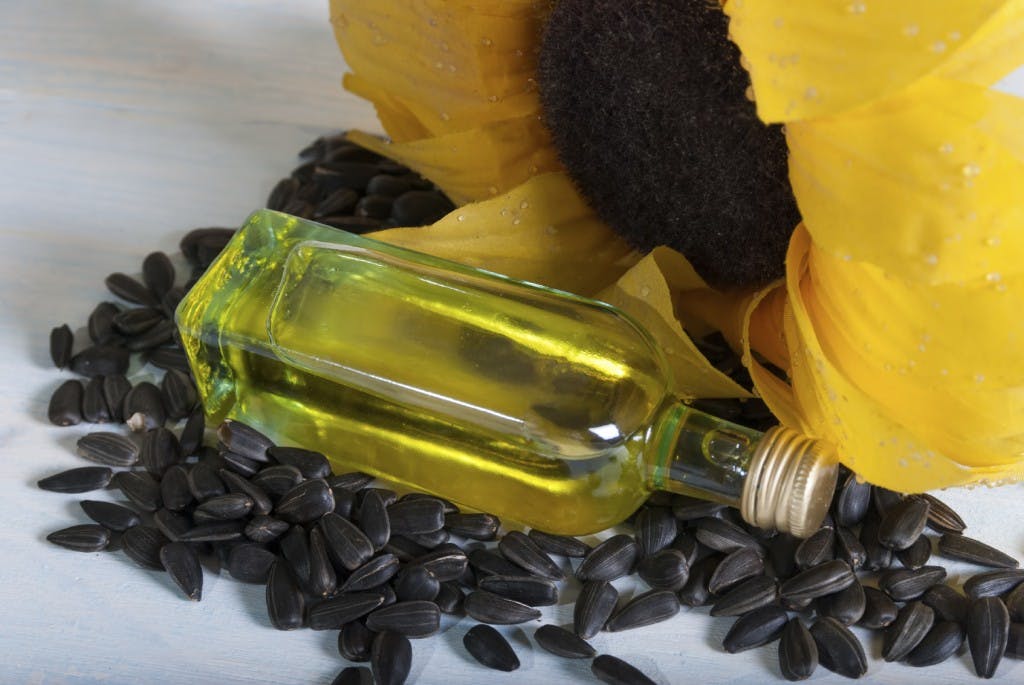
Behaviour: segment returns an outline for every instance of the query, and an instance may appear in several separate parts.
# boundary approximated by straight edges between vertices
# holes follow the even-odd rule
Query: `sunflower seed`
[[[301,526],[294,526],[279,540],[279,549],[295,578],[302,585],[307,585],[310,579],[311,563],[308,534],[305,528]]]
[[[734,623],[723,640],[723,647],[727,652],[732,654],[758,647],[773,641],[779,637],[788,620],[788,615],[785,610],[777,606],[766,606],[743,615]]]
[[[849,565],[845,562],[840,560],[833,560],[810,568],[799,573],[781,584],[779,593],[781,597],[794,600],[813,599],[837,592],[856,582],[856,577]]]
[[[257,461],[264,462],[270,461],[266,451],[274,445],[273,441],[255,429],[241,422],[229,419],[221,423],[217,430],[218,437],[224,444],[228,450]]]
[[[539,610],[517,601],[483,590],[477,590],[468,594],[465,600],[464,607],[467,614],[478,621],[485,623],[503,625],[516,624],[540,618],[541,614]]]
[[[799,618],[793,618],[786,623],[781,632],[779,648],[779,662],[781,673],[787,680],[794,681],[804,680],[810,677],[816,669],[818,664],[818,650],[813,637]]]
[[[257,515],[252,518],[246,526],[244,530],[244,535],[251,540],[258,543],[268,543],[278,538],[289,530],[289,524],[283,521],[264,515]]]
[[[101,525],[95,524],[79,524],[48,534],[46,539],[52,543],[70,550],[82,552],[97,552],[106,548],[110,541],[110,531]]]
[[[966,629],[968,645],[977,676],[984,678],[991,678],[998,667],[1007,646],[1010,622],[1008,612],[1004,604],[996,597],[982,597],[972,601],[969,608]]]
[[[772,570],[775,577],[782,580],[792,576],[799,570],[795,558],[796,550],[804,541],[789,534],[780,534],[772,539],[768,547],[767,556]]]
[[[736,616],[744,614],[766,605],[775,603],[779,597],[779,588],[777,582],[773,579],[762,575],[744,581],[716,600],[711,607],[710,614],[714,616]]]
[[[441,582],[456,580],[460,579],[465,574],[468,564],[468,558],[464,551],[456,545],[451,543],[445,543],[414,559],[414,563],[427,569]]]
[[[924,535],[920,535],[910,547],[895,553],[896,557],[905,568],[914,570],[922,567],[930,560],[932,543],[930,538]]]
[[[201,241],[206,240],[219,245],[225,246],[234,234],[234,229],[215,227],[208,228],[198,228],[188,232],[181,240],[179,244],[180,249],[188,261],[194,264],[198,264],[198,257],[199,245]]]
[[[104,280],[109,291],[116,296],[131,303],[156,307],[159,303],[155,295],[144,285],[135,279],[123,273],[112,273]]]
[[[583,558],[592,550],[589,545],[574,537],[548,533],[535,529],[531,529],[528,534],[531,539],[539,548],[548,553],[573,558]],[[495,516],[495,531],[499,522]]]
[[[445,508],[443,502],[434,498],[424,498],[401,501],[395,503],[388,507],[389,522],[392,534],[408,535],[412,534],[429,533],[441,530],[444,525]]]
[[[657,553],[669,545],[675,537],[677,532],[677,523],[670,511],[661,507],[649,507],[639,512],[634,521],[635,537],[641,558]]]
[[[189,415],[181,432],[179,440],[182,455],[187,457],[193,455],[201,445],[203,440],[205,429],[205,415],[202,405],[197,405]]]
[[[142,520],[135,511],[118,504],[104,501],[88,500],[81,500],[79,504],[88,517],[105,528],[114,531],[123,531],[140,524]]]
[[[887,662],[898,661],[903,659],[921,642],[932,627],[934,620],[934,611],[922,602],[916,601],[909,603],[899,611],[897,618],[885,631],[883,635],[882,656]]]
[[[266,586],[266,601],[269,619],[272,625],[279,630],[293,630],[303,627],[305,602],[303,594],[287,566],[282,560],[276,560],[271,567]]]
[[[372,685],[372,672],[368,669],[364,667],[350,667],[343,668],[333,680],[331,685]]]
[[[449,581],[441,583],[438,593],[434,600],[442,612],[448,614],[462,614],[465,596],[458,584],[453,581]]]
[[[410,638],[421,638],[436,634],[440,628],[440,610],[432,601],[415,600],[413,601],[399,601],[389,606],[385,606],[374,611],[366,617],[366,626],[371,630],[381,632],[385,631],[396,632]]]
[[[427,550],[433,549],[443,544],[448,543],[450,536],[448,532],[444,529],[440,529],[429,533],[424,533],[416,534],[410,533],[403,536]]]
[[[241,543],[232,547],[227,557],[227,568],[232,577],[244,583],[264,584],[267,582],[271,568],[278,557],[261,545],[249,543]]]
[[[715,502],[680,495],[676,495],[672,501],[672,511],[675,518],[682,521],[690,521],[712,517],[726,508],[726,505]]]
[[[131,352],[141,352],[172,343],[177,330],[174,322],[169,320],[162,320],[147,330],[137,335],[129,337],[124,342],[125,349]]]
[[[1011,591],[1003,596],[1004,603],[1007,607],[1010,617],[1011,622],[1024,622],[1024,583],[1018,585]]]
[[[51,330],[49,341],[50,351],[51,358],[56,368],[63,369],[69,364],[72,352],[73,342],[73,334],[70,328],[66,323],[61,326],[56,327]]]
[[[335,490],[341,489],[346,491],[355,492],[364,488],[375,479],[373,476],[362,472],[350,472],[330,476],[326,479],[330,487]]]
[[[893,553],[891,549],[882,545],[878,539],[878,532],[880,520],[875,513],[869,513],[862,526],[859,538],[865,550],[865,559],[862,569],[870,571],[877,571],[889,568],[892,562]]]
[[[170,320],[174,320],[177,308],[184,297],[186,290],[181,286],[175,286],[168,290],[161,298],[161,308],[165,316]]]
[[[123,415],[122,410],[124,398],[131,389],[131,385],[123,375],[118,374],[102,375],[101,386],[101,391],[103,402],[110,420],[119,422],[123,420]]]
[[[179,348],[160,347],[155,349],[151,349],[147,351],[144,358],[148,363],[153,365],[158,368],[166,370],[175,369],[185,372],[190,370],[189,362],[184,351]]]
[[[737,525],[723,519],[715,518],[707,518],[699,520],[696,531],[696,537],[699,542],[710,548],[727,554],[742,548],[750,548],[761,551],[761,547],[757,540]]]
[[[124,471],[116,474],[112,477],[112,482],[131,502],[144,511],[153,512],[161,507],[161,492],[160,483],[149,474],[145,472]]]
[[[689,577],[689,564],[684,554],[677,549],[664,549],[641,560],[637,567],[638,574],[652,589],[676,592],[682,589]]]
[[[126,336],[133,336],[143,333],[162,321],[167,320],[161,308],[153,307],[139,307],[123,310],[114,315],[112,323],[114,330]]]
[[[835,498],[833,510],[837,525],[849,527],[857,525],[864,519],[871,502],[871,485],[865,482],[858,482],[856,475],[852,473],[846,477]]]
[[[920,667],[930,666],[943,662],[957,652],[965,640],[965,631],[959,623],[950,621],[937,621],[916,647],[907,655],[905,662],[911,666]]]
[[[555,625],[547,624],[538,628],[534,634],[534,638],[540,647],[551,653],[564,658],[590,658],[596,655],[596,650],[586,641],[570,631]]]
[[[399,560],[392,554],[385,553],[374,557],[352,572],[339,589],[343,592],[352,592],[371,589],[387,582],[396,575],[399,569]]]
[[[267,450],[266,454],[273,460],[280,464],[286,464],[296,467],[306,479],[323,479],[331,475],[331,467],[326,457],[321,453],[296,447],[284,447],[272,445]]]
[[[175,278],[175,270],[169,257],[163,252],[158,251],[147,254],[142,265],[142,271],[143,279],[151,291],[159,297],[168,291],[173,286]]]
[[[841,591],[828,595],[817,600],[817,611],[819,615],[829,616],[848,626],[855,624],[863,618],[866,608],[866,597],[864,587],[858,582],[854,582]]]
[[[80,467],[61,472],[37,481],[38,488],[48,491],[66,493],[82,493],[102,489],[108,486],[113,475],[112,469],[105,467]]]
[[[964,591],[969,598],[974,599],[983,597],[998,596],[1011,591],[1024,581],[1024,569],[1001,569],[974,575],[965,581],[963,587]]]
[[[1008,637],[1004,655],[1009,658],[1018,659],[1024,659],[1024,623],[1018,622],[1010,624],[1008,631]]]
[[[247,479],[256,474],[264,465],[260,463],[229,451],[223,451],[218,454],[228,470],[241,477]],[[269,496],[264,492],[264,496],[269,500]],[[223,473],[221,475],[223,479]]]
[[[878,589],[870,587],[864,587],[865,601],[865,609],[857,625],[867,628],[877,630],[887,627],[895,620],[898,613],[898,607],[890,597]]]
[[[162,565],[172,580],[182,591],[189,600],[199,602],[202,596],[203,576],[202,570],[198,557],[192,547],[182,542],[172,542],[163,546],[159,552],[159,558]]]
[[[398,501],[397,493],[393,490],[380,487],[367,487],[356,493],[356,498],[357,506],[361,506],[362,501],[372,492],[377,494],[384,503],[386,507],[391,505]],[[430,499],[439,499],[432,497]]]
[[[125,374],[129,365],[129,352],[123,348],[106,345],[98,345],[84,349],[72,357],[69,364],[70,370],[80,375],[90,377],[101,375]]]
[[[834,558],[835,538],[835,530],[831,527],[823,527],[801,542],[794,552],[794,560],[799,568],[803,570],[819,565]]]
[[[502,555],[529,573],[554,580],[564,580],[564,574],[555,562],[545,553],[525,534],[519,531],[510,531],[498,542],[498,548]]]
[[[223,482],[220,478],[214,465],[206,461],[200,461],[189,469],[187,477],[190,490],[196,500],[201,502],[214,497],[225,494],[227,490]]]
[[[708,583],[708,588],[712,594],[719,595],[741,582],[750,578],[764,574],[764,563],[762,558],[754,549],[745,548],[737,550],[725,556],[717,566]]]
[[[604,626],[604,631],[615,632],[651,625],[668,619],[676,615],[681,608],[678,599],[673,592],[665,590],[653,590],[637,596],[615,612]]]
[[[987,567],[1012,569],[1019,567],[1019,562],[1009,555],[980,541],[955,533],[946,533],[941,536],[938,543],[939,553],[944,557],[966,561]]]
[[[639,547],[633,538],[624,534],[619,534],[608,538],[592,549],[577,568],[576,575],[580,581],[599,580],[611,581],[630,574],[639,556]]]
[[[942,621],[950,621],[960,623],[965,623],[969,604],[969,600],[949,585],[939,583],[927,590],[922,597],[922,601],[934,610],[938,619]]]
[[[272,503],[267,494],[257,485],[226,469],[220,469],[218,472],[219,476],[229,492],[243,494],[249,497],[252,502],[252,513],[258,515],[266,515],[270,513],[273,507]]]
[[[167,416],[160,390],[154,384],[147,382],[142,382],[135,385],[126,395],[123,402],[123,414],[126,423],[133,432],[142,432],[163,426],[166,422]]]
[[[398,601],[411,601],[420,600],[433,601],[440,588],[440,582],[428,569],[421,566],[411,566],[401,570],[392,584]]]
[[[375,592],[357,592],[340,594],[315,604],[310,608],[308,618],[309,627],[315,630],[339,629],[346,624],[367,615],[382,606],[384,599],[382,594]],[[366,625],[371,630],[376,630],[370,626]]]
[[[113,327],[113,319],[121,310],[118,306],[110,302],[101,302],[94,308],[89,317],[87,327],[89,336],[92,342],[97,345],[107,345],[120,339]]]
[[[918,496],[929,503],[929,509],[927,526],[936,532],[957,534],[961,533],[966,529],[966,525],[962,518],[946,503],[927,493]]]
[[[363,532],[351,522],[334,513],[328,513],[321,519],[319,524],[322,529],[329,551],[336,564],[350,571],[354,570],[371,558],[374,552],[373,545]]]
[[[300,483],[284,494],[278,502],[274,510],[276,516],[292,523],[305,523],[317,520],[325,514],[334,510],[334,498],[333,493],[324,480],[316,479]]]
[[[240,521],[216,521],[198,525],[179,536],[179,540],[185,542],[222,542],[241,539],[244,535],[245,525]]]
[[[148,432],[144,435],[141,446],[138,451],[138,460],[145,469],[159,479],[166,471],[180,460],[180,448],[177,437],[169,430],[163,427],[159,427]]]
[[[188,416],[195,406],[198,400],[197,389],[187,374],[175,369],[166,370],[160,386],[164,403],[169,417],[172,421],[177,421]]]
[[[444,519],[444,526],[452,534],[471,539],[486,541],[495,539],[500,525],[499,518],[490,514],[482,513],[446,513]]]
[[[655,685],[655,682],[638,669],[622,659],[607,654],[603,654],[596,657],[591,664],[591,671],[597,679],[610,685]]]
[[[411,669],[412,651],[411,644],[406,636],[390,631],[386,631],[376,635],[373,640],[371,651],[371,667],[375,685],[402,685],[406,680]]]
[[[85,385],[82,402],[82,416],[85,421],[91,423],[108,423],[111,419],[110,413],[105,401],[102,390],[105,376],[95,376]]]
[[[879,518],[883,517],[889,510],[903,499],[902,494],[877,486],[872,486],[872,501],[875,511]]]
[[[692,534],[686,531],[680,531],[667,548],[681,552],[684,556],[688,565],[692,567],[696,563],[698,556],[704,549]]]
[[[121,542],[126,555],[142,567],[157,570],[164,570],[160,557],[160,549],[170,541],[157,529],[151,526],[140,525],[125,530],[122,535]]]
[[[252,509],[253,505],[252,499],[243,493],[229,493],[212,497],[199,504],[194,514],[202,514],[202,518],[209,516],[209,520],[235,520],[247,517]]]
[[[908,497],[901,500],[890,507],[882,518],[878,530],[878,540],[884,546],[897,551],[906,549],[912,545],[922,533],[928,520],[929,505],[927,501],[916,497]]]
[[[480,576],[487,575],[505,575],[516,576],[522,574],[522,569],[508,561],[503,557],[487,549],[475,549],[470,551],[467,556],[469,563]],[[427,550],[423,550],[412,556],[422,556]],[[393,537],[390,544],[394,544],[395,538]]]
[[[867,660],[863,647],[855,635],[846,627],[834,619],[827,617],[817,619],[810,631],[818,650],[820,664],[827,669],[840,675],[851,678],[858,678],[867,672]]]
[[[180,537],[192,528],[190,520],[184,515],[164,508],[154,513],[153,518],[153,522],[157,529],[172,542],[176,541],[180,541]]]
[[[163,506],[174,511],[181,511],[190,505],[194,499],[189,485],[188,472],[184,466],[178,465],[168,468],[160,482],[160,493]]]
[[[511,646],[501,633],[491,626],[484,624],[477,624],[468,630],[463,638],[463,644],[468,652],[481,664],[486,667],[505,672],[510,672],[519,668],[520,664],[519,660]]]
[[[299,182],[292,178],[284,178],[279,181],[270,192],[266,204],[266,208],[276,211],[280,211],[288,202],[292,198],[299,187]]]
[[[371,646],[375,633],[366,628],[362,621],[354,620],[343,625],[340,630],[338,638],[338,650],[341,656],[349,661],[356,662],[365,662],[370,660],[371,652]]]
[[[722,555],[714,554],[695,562],[690,568],[688,580],[678,594],[681,603],[691,607],[703,606],[711,601],[712,595],[708,586],[711,577],[722,559]]]
[[[907,601],[920,598],[930,588],[945,579],[946,571],[943,567],[935,566],[925,566],[917,570],[901,569],[885,572],[879,578],[879,588],[897,602]]]
[[[79,438],[76,444],[78,454],[88,460],[105,466],[124,467],[132,466],[138,461],[139,453],[139,448],[133,441],[126,437],[116,433],[106,432],[93,432]]]
[[[288,465],[273,465],[264,467],[257,473],[251,477],[250,481],[260,487],[273,499],[279,499],[304,480],[298,468]]]

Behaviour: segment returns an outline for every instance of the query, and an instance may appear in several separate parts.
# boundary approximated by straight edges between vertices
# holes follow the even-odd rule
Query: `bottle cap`
[[[834,453],[823,443],[792,429],[776,426],[765,433],[752,458],[741,497],[741,514],[746,521],[761,528],[778,530],[802,538],[809,536],[819,528],[826,515],[834,493],[838,472],[838,464]]]

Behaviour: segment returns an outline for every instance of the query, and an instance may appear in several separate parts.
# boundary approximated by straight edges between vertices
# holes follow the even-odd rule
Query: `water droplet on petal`
[[[495,103],[498,101],[498,97],[495,95],[491,95],[486,99],[491,103]]]
[[[951,154],[954,150],[954,146],[948,142],[944,142],[939,147],[939,152],[943,154]]]
[[[926,263],[933,266],[938,264],[938,256],[934,254],[929,254],[924,257],[925,264]]]
[[[962,34],[958,31],[953,31],[948,34],[948,38],[952,41],[956,41],[960,40]]]
[[[935,53],[942,53],[946,50],[947,46],[944,41],[935,41],[930,45],[930,50]]]
[[[970,178],[976,177],[981,173],[981,169],[977,164],[973,163],[968,163],[963,166],[961,171],[964,176]]]
[[[489,194],[493,195],[497,195],[499,191],[497,187],[495,186],[490,186],[488,189]]]
[[[785,23],[784,19],[781,17],[776,17],[773,22],[773,26],[777,29],[779,29],[783,27]]]
[[[910,24],[905,26],[902,31],[903,35],[910,38],[915,37],[919,34],[919,26],[916,24]]]
[[[524,200],[520,204],[520,209],[528,209],[530,205],[528,204],[530,203]]]
[[[867,7],[866,2],[859,1],[855,1],[847,5],[846,9],[848,13],[858,15],[866,13]]]
[[[555,235],[558,231],[558,229],[553,225],[549,225],[545,227],[545,232],[550,235]]]
[[[973,379],[976,383],[980,383],[984,382],[985,378],[984,374],[979,373],[975,373],[973,377]]]
[[[450,115],[446,112],[441,112],[440,115],[441,120],[446,122],[450,120]]]
[[[483,37],[482,39],[481,37],[481,44],[485,47],[489,47],[493,45],[493,41],[487,37]]]
[[[985,239],[984,244],[989,247],[997,247],[1001,243],[1001,239],[997,236],[991,236]]]
[[[814,100],[818,98],[819,94],[818,90],[815,87],[811,86],[806,88],[804,95],[806,100]]]
[[[458,214],[456,218],[458,222],[464,222],[466,218],[464,214]]]
[[[997,272],[992,272],[985,275],[985,280],[990,283],[998,283],[1001,279],[1001,275]]]
[[[649,296],[651,291],[650,287],[649,287],[645,285],[641,287],[640,292],[641,297],[645,298]]]

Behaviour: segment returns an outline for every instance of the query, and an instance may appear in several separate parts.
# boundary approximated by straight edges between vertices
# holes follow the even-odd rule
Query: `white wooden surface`
[[[89,427],[59,429],[45,422],[47,398],[67,374],[52,369],[47,357],[49,328],[64,322],[80,327],[97,300],[108,298],[101,281],[110,271],[137,271],[142,257],[153,248],[174,251],[183,231],[199,225],[238,225],[293,163],[295,152],[320,132],[346,127],[377,128],[371,108],[340,90],[343,62],[333,42],[325,0],[21,0],[5,1],[0,24],[0,436],[0,683],[328,683],[342,666],[332,632],[278,633],[266,621],[262,589],[208,574],[202,603],[185,602],[162,574],[138,569],[120,553],[76,554],[45,543],[47,532],[85,520],[74,497],[39,491],[34,481],[47,474],[84,463],[73,454],[73,441]],[[669,623],[594,639],[596,648],[631,660],[663,684],[764,682],[778,679],[774,646],[735,656],[722,655],[719,644],[732,621],[708,618],[705,610],[682,613]],[[470,622],[463,620],[434,639],[415,641],[413,682],[446,684],[590,682],[588,663],[562,661],[527,644],[533,626],[510,630],[524,665],[514,674],[487,672],[466,657],[460,641]],[[974,534],[1018,555],[1024,553],[1021,486],[942,495],[962,510]],[[872,641],[870,680],[889,683],[954,683],[973,677],[966,656],[924,671],[880,662],[878,640]],[[1000,668],[996,681],[1021,682],[1024,666],[1009,661]],[[546,611],[547,618],[562,623],[571,620],[571,605]],[[814,682],[840,681],[819,669]]]

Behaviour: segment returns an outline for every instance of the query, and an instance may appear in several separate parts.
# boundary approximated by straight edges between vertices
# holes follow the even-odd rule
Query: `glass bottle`
[[[666,490],[736,505],[751,524],[806,535],[818,527],[831,499],[836,476],[835,458],[821,444],[788,429],[776,427],[764,434],[697,411],[671,395],[666,361],[650,336],[622,311],[600,302],[414,252],[272,211],[255,213],[179,305],[176,322],[210,420],[233,418],[251,424],[280,442],[323,451],[339,470],[360,470],[552,533],[585,534],[602,530],[627,518],[653,490]]]

